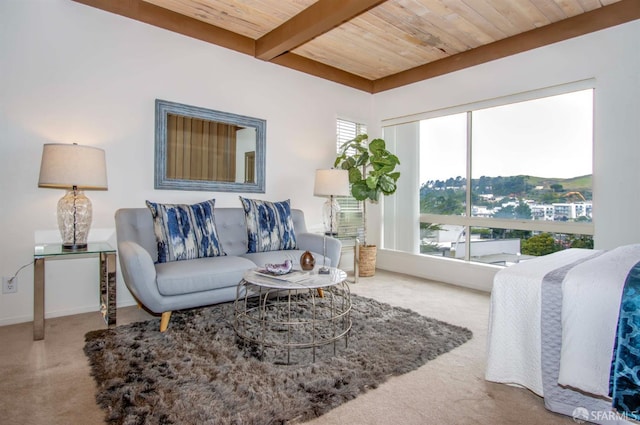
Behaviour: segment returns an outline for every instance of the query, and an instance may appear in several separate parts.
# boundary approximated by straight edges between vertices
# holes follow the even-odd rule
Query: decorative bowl
[[[285,262],[281,264],[265,264],[265,269],[270,273],[277,275],[283,275],[288,273],[291,272],[292,268],[293,268],[293,264],[291,260],[285,260]]]

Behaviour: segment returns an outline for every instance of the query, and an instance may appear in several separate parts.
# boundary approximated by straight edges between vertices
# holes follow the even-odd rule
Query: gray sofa
[[[235,300],[237,286],[246,270],[270,263],[281,263],[288,259],[299,269],[299,259],[305,250],[312,252],[317,266],[323,264],[323,234],[308,233],[302,210],[291,210],[298,249],[253,253],[247,253],[247,243],[248,239],[244,212],[243,208],[215,208],[215,218],[218,237],[227,256],[203,258],[157,264],[157,244],[154,232],[152,215],[148,208],[118,209],[115,216],[118,256],[122,274],[126,285],[138,302],[152,312],[162,314],[160,331],[166,330],[173,310],[198,307]],[[337,267],[340,258],[341,242],[334,238],[326,237],[326,265]]]

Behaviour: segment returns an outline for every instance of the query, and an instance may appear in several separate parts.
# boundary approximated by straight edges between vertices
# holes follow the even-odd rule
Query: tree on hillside
[[[562,246],[558,244],[550,233],[543,233],[524,240],[521,244],[521,253],[527,255],[540,256],[550,254],[561,250]]]
[[[465,195],[464,191],[457,191],[450,189],[445,190],[429,191],[421,192],[420,209],[421,213],[426,213],[452,215],[459,215],[465,211],[464,204]]]
[[[574,248],[580,248],[593,249],[594,247],[593,237],[589,235],[572,235],[569,239],[569,247]]]
[[[550,204],[555,203],[560,201],[559,195],[557,193],[551,192],[545,192],[540,198],[540,202],[544,204]]]
[[[502,208],[497,212],[492,215],[496,218],[517,219],[531,219],[532,217],[531,210],[528,204],[521,202],[515,207],[511,205]]]
[[[488,194],[492,193],[493,188],[492,187],[492,177],[482,176],[480,178],[472,182],[475,188],[475,192],[479,194]]]
[[[514,219],[515,217],[515,207],[510,205],[505,207],[504,207],[494,213],[493,216],[495,218],[499,218]]]
[[[551,183],[550,188],[556,193],[558,193],[563,192],[564,188],[562,184],[556,183],[552,184]]]
[[[532,232],[531,231],[523,230],[509,229],[491,228],[490,235],[490,239],[519,239],[523,240],[529,238]]]
[[[524,203],[525,202],[520,202],[518,206],[514,208],[516,219],[526,219],[530,220],[532,217],[531,209],[528,204]]]

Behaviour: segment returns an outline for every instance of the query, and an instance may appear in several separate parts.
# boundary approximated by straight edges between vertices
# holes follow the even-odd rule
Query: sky
[[[474,111],[472,115],[472,178],[520,175],[529,175],[543,177],[568,178],[592,173],[593,119],[593,89]],[[420,127],[420,184],[430,180],[445,180],[450,177],[466,176],[466,112],[422,121]]]

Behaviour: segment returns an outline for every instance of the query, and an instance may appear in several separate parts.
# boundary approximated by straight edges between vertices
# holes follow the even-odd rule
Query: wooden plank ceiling
[[[640,0],[223,0],[73,0],[92,6],[254,56],[258,59],[275,63],[372,93],[383,91],[630,21],[640,19]]]

